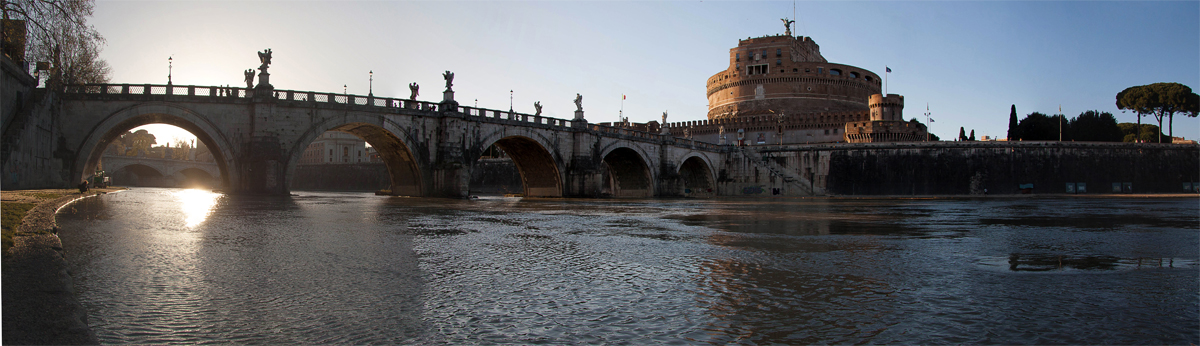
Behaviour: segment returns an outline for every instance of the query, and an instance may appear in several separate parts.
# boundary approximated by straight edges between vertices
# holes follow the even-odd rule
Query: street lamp
[[[370,70],[369,73],[369,78],[370,76],[369,83],[369,90],[368,97],[373,96],[373,70]]]
[[[173,63],[173,56],[168,58],[168,62],[169,60],[169,66],[168,85],[172,85]]]
[[[510,89],[510,113],[514,112],[513,111],[513,90]]]

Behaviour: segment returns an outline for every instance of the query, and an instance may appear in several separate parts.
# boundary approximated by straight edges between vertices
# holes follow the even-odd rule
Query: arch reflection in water
[[[205,221],[222,194],[198,189],[187,189],[173,193],[174,197],[179,200],[182,211],[185,216],[186,227],[191,228]]]

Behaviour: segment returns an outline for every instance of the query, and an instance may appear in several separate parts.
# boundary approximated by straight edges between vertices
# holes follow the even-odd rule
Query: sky
[[[409,95],[408,83],[419,83],[422,100],[438,101],[444,88],[443,71],[454,71],[455,98],[463,105],[506,110],[511,102],[515,111],[533,113],[533,102],[541,101],[544,115],[572,119],[574,94],[580,93],[589,122],[617,121],[621,112],[633,122],[657,121],[665,110],[671,122],[707,118],[706,79],[728,67],[728,53],[741,39],[784,33],[781,17],[796,18],[795,34],[812,37],[828,61],[856,66],[887,76],[887,92],[905,96],[905,117],[925,121],[926,106],[933,120],[931,131],[944,139],[956,138],[960,127],[980,135],[1006,137],[1010,107],[1015,104],[1019,117],[1036,112],[1074,117],[1087,110],[1110,112],[1121,122],[1136,122],[1136,116],[1116,109],[1115,95],[1127,87],[1172,81],[1200,90],[1200,1],[1083,2],[1015,1],[758,2],[754,1],[380,1],[252,2],[230,1],[101,1],[97,2],[91,23],[108,41],[101,55],[112,67],[112,83],[166,84],[169,57],[173,58],[171,73],[174,85],[244,85],[242,71],[259,66],[256,52],[272,48],[271,83],[276,89],[335,92],[405,98]],[[1173,129],[1176,137],[1200,138],[1198,119],[1178,116]]]

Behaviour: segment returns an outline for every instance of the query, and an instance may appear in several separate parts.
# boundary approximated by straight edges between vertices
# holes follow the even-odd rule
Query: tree
[[[1012,104],[1010,112],[1009,123],[1007,135],[1008,140],[1020,140],[1020,135],[1019,131],[1017,114],[1015,108],[1015,104]]]
[[[1142,116],[1151,112],[1148,105],[1149,101],[1147,92],[1140,86],[1138,87],[1128,87],[1116,95],[1116,106],[1123,111],[1127,110],[1132,111],[1137,115],[1137,128],[1141,128],[1141,122],[1140,120]]]
[[[1119,142],[1123,140],[1125,136],[1115,119],[1111,113],[1095,111],[1082,112],[1078,117],[1070,120],[1068,128],[1073,140],[1082,141],[1113,142]]]
[[[24,20],[27,26],[26,61],[50,61],[50,77],[47,86],[53,89],[58,89],[67,84],[105,83],[109,80],[110,69],[107,63],[98,57],[105,40],[91,25],[87,24],[87,18],[93,14],[94,0],[0,0],[3,7],[3,19],[8,20]]]
[[[960,141],[964,141],[967,140],[965,129],[962,127],[960,127],[960,133],[958,137],[959,142]]]
[[[1020,134],[1022,140],[1049,141],[1058,139],[1059,128],[1057,116],[1051,117],[1038,112],[1035,112],[1028,115],[1018,123],[1018,127]]]
[[[1149,124],[1120,123],[1118,125],[1123,135],[1123,142],[1139,142],[1144,143],[1153,141],[1156,137],[1156,133],[1161,134],[1157,126]]]
[[[1142,114],[1152,114],[1156,119],[1161,130],[1163,118],[1168,118],[1169,135],[1173,137],[1173,116],[1177,113],[1181,113],[1187,116],[1195,117],[1200,109],[1200,98],[1187,86],[1177,83],[1156,83],[1147,85],[1132,87],[1126,89],[1117,95],[1117,105],[1119,109],[1129,109],[1139,113],[1139,122]],[[1163,142],[1160,135],[1157,142]]]
[[[976,141],[975,133],[973,129],[972,129],[969,136],[968,140],[971,141]]]

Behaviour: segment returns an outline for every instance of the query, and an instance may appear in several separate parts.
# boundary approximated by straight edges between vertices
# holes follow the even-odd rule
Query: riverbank
[[[4,249],[2,266],[3,312],[3,344],[97,344],[98,340],[87,324],[86,312],[77,300],[58,236],[55,215],[59,209],[79,199],[125,189],[121,188],[94,189],[82,194],[73,189],[53,189],[0,191],[0,196],[6,215],[6,227],[13,217],[19,217],[21,223],[12,229],[11,246]],[[21,209],[29,210],[22,216],[13,213]],[[6,234],[5,243],[9,241],[10,234]]]

